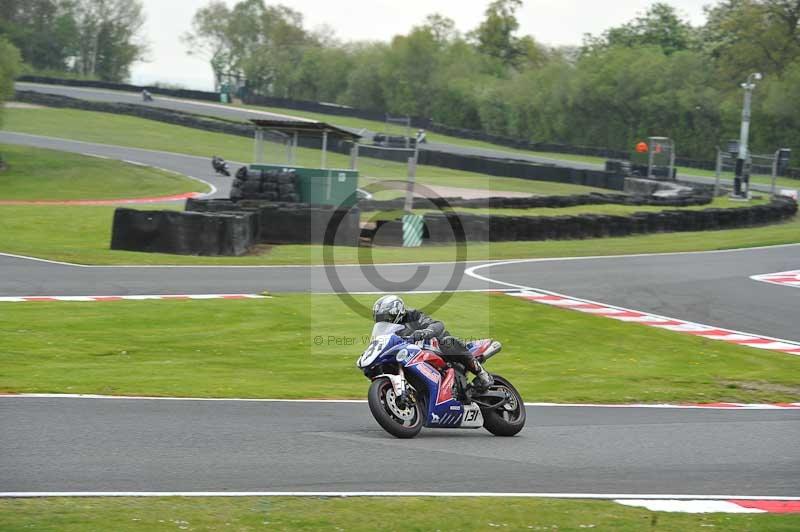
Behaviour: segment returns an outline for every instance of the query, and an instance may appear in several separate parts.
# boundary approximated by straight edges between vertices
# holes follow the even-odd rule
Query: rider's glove
[[[432,338],[432,332],[428,328],[423,330],[417,330],[412,333],[410,338],[415,342]]]

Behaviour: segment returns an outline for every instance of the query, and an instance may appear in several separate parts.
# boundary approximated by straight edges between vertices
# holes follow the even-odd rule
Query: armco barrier
[[[220,94],[216,92],[203,91],[183,89],[172,89],[154,86],[141,86],[121,83],[87,80],[82,80],[66,79],[38,76],[25,75],[18,78],[20,82],[38,83],[42,84],[92,88],[136,92],[141,92],[146,89],[150,93],[177,97],[180,98],[220,102]]]
[[[777,197],[769,204],[737,208],[721,209],[713,208],[701,210],[666,210],[658,212],[638,212],[628,216],[587,214],[570,216],[540,216],[532,217],[444,213],[440,212],[426,214],[424,218],[427,243],[452,243],[453,237],[449,227],[448,216],[458,216],[465,230],[467,241],[489,242],[500,241],[523,241],[579,239],[624,236],[635,234],[666,232],[700,231],[759,226],[786,220],[796,215],[799,207],[793,199]],[[382,244],[393,242],[390,236],[375,243]]]
[[[111,249],[122,250],[208,256],[227,255],[242,255],[255,243],[257,227],[254,223],[255,214],[242,212],[233,214],[225,213],[205,213],[170,211],[140,211],[119,207],[115,212],[112,231]]]

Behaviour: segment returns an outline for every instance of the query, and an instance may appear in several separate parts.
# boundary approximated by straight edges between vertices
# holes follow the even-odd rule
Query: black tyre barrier
[[[289,202],[271,202],[254,199],[245,199],[238,201],[220,199],[216,200],[208,200],[186,199],[186,212],[221,213],[232,213],[251,212],[256,214],[258,221],[257,242],[262,243],[285,244],[322,244],[327,226],[340,219],[334,245],[358,246],[360,235],[360,209],[336,210],[333,206],[300,204]]]
[[[65,96],[40,93],[33,91],[18,91],[14,94],[17,101],[58,108],[68,108],[125,115],[201,130],[252,138],[254,134],[254,129],[251,125],[215,117],[206,117],[163,108],[143,105],[83,100]]]
[[[624,177],[601,171],[571,169],[566,167],[544,166],[522,161],[462,155],[428,150],[419,151],[419,164],[436,166],[491,175],[577,184],[620,191],[624,189]],[[64,96],[45,94],[32,91],[17,91],[15,98],[19,101],[53,107],[70,108],[127,115],[202,130],[252,138],[254,134],[254,127],[244,123],[215,118],[208,118],[188,113],[149,106],[89,101]],[[361,145],[360,156],[407,163],[408,153],[403,151],[379,149]],[[303,148],[321,149],[321,139],[300,136],[297,144]],[[350,154],[351,145],[346,142],[331,142],[328,146],[328,151]]]
[[[613,190],[624,190],[624,176],[609,172],[586,170],[575,170],[563,167],[547,166],[510,159],[501,159],[454,154],[425,149],[419,152],[419,164],[469,171],[491,175],[569,183]],[[71,108],[132,116],[201,130],[252,138],[255,129],[249,124],[216,117],[209,117],[151,106],[91,101],[33,91],[17,90],[14,97],[17,101],[59,108]],[[558,149],[559,145],[531,144],[527,147],[520,144],[514,146],[523,149],[542,150],[563,153],[575,153],[605,157],[626,158],[628,154],[594,148],[569,147],[572,151]],[[360,149],[360,156],[405,163],[408,158],[408,152],[389,150],[363,145]],[[300,136],[298,145],[305,148],[321,149],[321,139]],[[328,150],[348,155],[352,146],[346,142],[329,142]],[[789,169],[785,176],[800,179],[800,169]],[[687,161],[679,162],[682,166],[691,166]],[[769,173],[768,169],[762,169],[764,173]],[[706,168],[701,163],[698,167]]]
[[[144,89],[153,94],[165,95],[188,99],[203,100],[220,102],[220,94],[216,92],[212,92],[182,89],[171,89],[154,86],[142,86],[111,82],[55,78],[49,77],[24,75],[18,78],[18,81],[25,82],[55,85],[96,88],[125,91],[137,92],[141,93]]]
[[[115,212],[112,231],[111,249],[120,250],[208,256],[227,255],[242,255],[255,243],[257,234],[256,215],[248,212],[228,213],[207,213],[168,211],[140,211],[119,207]]]
[[[290,203],[297,203],[299,199],[296,186],[297,177],[295,172],[270,171],[253,171],[243,167],[236,174],[230,194],[230,198],[237,201],[243,199],[262,200],[270,202],[280,201]]]
[[[411,126],[459,138],[484,141],[491,144],[525,150],[593,156],[616,159],[630,159],[630,152],[606,148],[529,141],[490,134],[483,131],[449,126],[435,122],[430,119],[418,117],[411,117]],[[384,121],[387,115],[386,111],[360,109],[336,104],[257,95],[245,94],[242,101],[248,104],[308,111],[340,116],[346,116],[378,121]],[[22,76],[17,80],[45,84],[101,88],[139,92],[146,88],[151,93],[191,99],[219,101],[219,93],[212,92],[131,85],[127,84],[96,81],[64,79],[38,76]],[[708,170],[714,170],[715,161],[677,157],[675,165]],[[783,176],[800,180],[800,168],[790,168]],[[771,173],[771,167],[753,166],[753,172],[767,174]]]
[[[584,205],[616,204],[623,205],[648,206],[681,207],[707,205],[714,201],[710,193],[702,192],[687,196],[664,197],[652,196],[635,196],[620,194],[614,194],[594,193],[586,195],[552,196],[508,197],[495,197],[471,199],[457,198],[443,198],[451,207],[509,209],[550,208],[554,209]],[[399,210],[404,208],[406,201],[402,198],[391,200],[361,200],[358,205],[363,212]],[[436,204],[425,198],[414,198],[413,206],[417,209],[430,208]]]
[[[562,240],[628,236],[626,235],[669,232],[705,231],[759,226],[786,220],[797,214],[798,206],[794,199],[778,197],[766,205],[724,209],[712,208],[700,210],[666,210],[658,212],[637,212],[628,216],[587,214],[570,216],[536,216],[532,217],[488,215],[458,214],[467,236],[467,240],[480,242]],[[446,217],[443,213],[436,212],[424,215],[426,243],[449,243],[451,238]],[[379,245],[395,245],[396,238],[389,236],[374,241]],[[380,229],[387,225],[393,228],[401,222],[385,222]]]

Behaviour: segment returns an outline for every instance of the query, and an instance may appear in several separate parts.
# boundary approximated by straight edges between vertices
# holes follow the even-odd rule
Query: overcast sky
[[[312,29],[325,23],[334,28],[341,40],[389,40],[395,35],[405,33],[431,13],[437,12],[455,20],[458,29],[463,32],[474,28],[480,23],[489,0],[287,0],[280,2],[267,0],[268,4],[282,3],[304,14],[306,27]],[[206,61],[186,55],[185,47],[179,42],[179,36],[190,28],[191,18],[197,9],[207,4],[209,0],[143,0],[147,16],[147,23],[143,35],[150,45],[149,62],[135,64],[132,70],[132,81],[136,84],[149,84],[157,81],[177,83],[190,88],[212,90],[212,73]],[[538,41],[551,45],[580,44],[584,33],[601,33],[604,29],[624,23],[647,9],[654,0],[525,0],[524,8],[517,14],[521,24],[521,33],[533,35]],[[710,0],[666,0],[696,25],[704,22],[703,8]],[[236,4],[235,0],[225,0],[230,5]]]

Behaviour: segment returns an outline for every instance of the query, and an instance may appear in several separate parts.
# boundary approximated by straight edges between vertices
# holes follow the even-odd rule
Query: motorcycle
[[[216,173],[230,178],[230,172],[228,163],[223,159],[214,155],[211,162],[212,166]]]
[[[146,90],[142,90],[142,98],[143,102],[153,102],[153,98],[150,92]]]
[[[493,375],[494,384],[484,391],[475,387],[467,381],[466,366],[457,362],[448,362],[442,357],[436,340],[415,343],[396,334],[405,326],[386,322],[378,322],[373,328],[371,342],[357,361],[357,367],[372,381],[368,393],[368,402],[371,413],[384,430],[398,438],[414,438],[423,427],[439,429],[484,428],[496,436],[513,436],[524,428],[526,417],[524,402],[519,393],[508,380],[498,375]],[[481,364],[498,353],[502,347],[499,342],[487,339],[468,343],[467,347]]]

